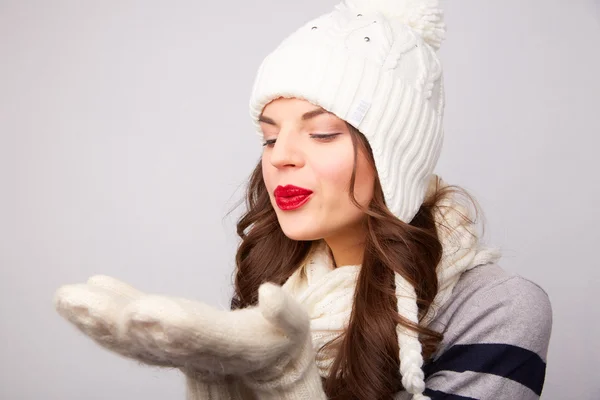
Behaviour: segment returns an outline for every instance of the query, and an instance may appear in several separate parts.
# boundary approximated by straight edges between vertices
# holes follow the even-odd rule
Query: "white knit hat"
[[[280,97],[304,99],[332,113],[349,123],[365,135],[371,147],[387,207],[399,219],[408,223],[414,218],[424,200],[431,175],[439,157],[443,140],[442,124],[444,104],[444,96],[441,65],[436,53],[445,35],[443,15],[437,0],[344,0],[331,12],[311,20],[286,38],[260,65],[251,95],[250,113],[258,134],[263,137],[258,120],[265,106],[271,101]],[[415,334],[399,326],[400,366],[405,388],[415,395],[414,399],[424,398],[421,346]],[[396,275],[396,286],[399,313],[410,321],[417,322],[417,306],[414,288],[401,276]]]
[[[423,202],[429,177],[438,161],[443,140],[442,122],[444,102],[441,64],[434,51],[440,46],[445,30],[437,0],[345,0],[332,11],[307,23],[284,40],[260,65],[251,95],[250,112],[258,133],[262,136],[258,119],[264,108],[271,101],[280,97],[304,99],[332,113],[351,124],[366,136],[372,149],[387,206],[393,214],[403,221],[410,222]]]

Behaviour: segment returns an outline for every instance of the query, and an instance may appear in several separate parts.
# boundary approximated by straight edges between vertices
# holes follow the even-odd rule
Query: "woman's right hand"
[[[55,305],[58,312],[80,330],[103,347],[126,357],[135,359],[147,364],[180,368],[188,375],[203,380],[217,379],[225,375],[240,375],[252,374],[264,376],[275,366],[277,370],[295,359],[301,350],[304,355],[308,351],[312,357],[312,348],[307,348],[310,338],[308,317],[302,308],[278,286],[270,283],[263,284],[259,290],[259,302],[257,306],[231,311],[218,310],[203,303],[187,299],[146,294],[116,279],[105,276],[94,276],[84,284],[67,285],[60,288],[55,294]]]
[[[161,357],[136,346],[120,325],[123,320],[123,312],[129,305],[142,298],[145,294],[129,285],[116,279],[106,276],[98,275],[90,278],[84,283],[65,285],[57,290],[54,297],[54,305],[58,313],[85,334],[101,346],[118,354],[151,365],[174,367],[173,362],[165,357]]]

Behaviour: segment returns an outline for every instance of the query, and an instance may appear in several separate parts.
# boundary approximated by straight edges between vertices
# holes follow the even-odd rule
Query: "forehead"
[[[260,121],[267,122],[278,120],[289,120],[308,121],[319,116],[326,116],[331,119],[336,119],[341,121],[338,117],[324,109],[306,100],[294,98],[279,98],[272,101],[265,106],[259,118]]]

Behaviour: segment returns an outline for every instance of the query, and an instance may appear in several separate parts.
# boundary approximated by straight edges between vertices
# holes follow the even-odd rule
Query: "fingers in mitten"
[[[65,285],[58,289],[54,297],[54,304],[58,313],[86,334],[95,340],[100,341],[107,341],[113,344],[117,339],[113,337],[115,333],[115,325],[121,305],[114,301],[111,294],[100,288],[91,287],[85,284]]]
[[[210,329],[204,320],[190,309],[193,305],[167,296],[153,295],[147,295],[131,303],[124,311],[120,327],[125,335],[129,337],[137,346],[157,356],[181,362],[195,353],[202,350],[203,346],[212,346],[211,338],[206,337],[206,330]]]
[[[229,326],[224,315],[229,316],[230,311],[218,311],[204,304],[190,300],[156,295],[147,295],[134,302],[125,309],[121,326],[124,335],[130,339],[134,347],[157,358],[171,362],[181,368],[188,370],[204,370],[223,375],[234,373],[245,373],[252,369],[249,362],[240,356],[235,337],[230,336]]]
[[[124,309],[123,297],[102,288],[84,284],[76,284],[74,285],[66,285],[58,289],[54,297],[54,305],[59,314],[70,322],[79,330],[101,346],[122,356],[139,361],[145,364],[172,367],[172,363],[159,358],[154,355],[135,348],[127,338],[122,336],[118,328],[118,322],[121,318],[119,313]]]
[[[263,284],[259,287],[258,294],[259,299],[258,306],[265,318],[274,325],[283,331],[285,335],[294,340],[300,340],[305,336],[309,328],[309,321],[307,313],[302,306],[279,286],[268,282]]]
[[[240,310],[236,313],[231,311],[221,311],[202,303],[191,300],[164,296],[148,295],[134,302],[124,310],[122,327],[126,336],[130,338],[134,346],[154,355],[172,361],[185,368],[214,371],[221,374],[231,374],[246,373],[262,367],[271,361],[277,354],[272,355],[289,341],[279,334],[280,339],[272,340],[274,335],[269,336],[267,325],[271,326],[257,310]]]

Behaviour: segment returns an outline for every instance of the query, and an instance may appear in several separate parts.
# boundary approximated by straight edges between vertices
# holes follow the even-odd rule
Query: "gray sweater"
[[[463,400],[467,399],[496,400],[510,399],[535,400],[540,397],[544,383],[548,345],[551,333],[552,313],[550,301],[543,289],[525,278],[509,273],[497,265],[491,264],[474,268],[464,273],[455,287],[449,300],[437,313],[430,327],[444,334],[444,338],[432,361],[424,365],[427,389],[424,394],[432,399]],[[408,400],[412,397],[406,392],[399,392],[395,400]]]

